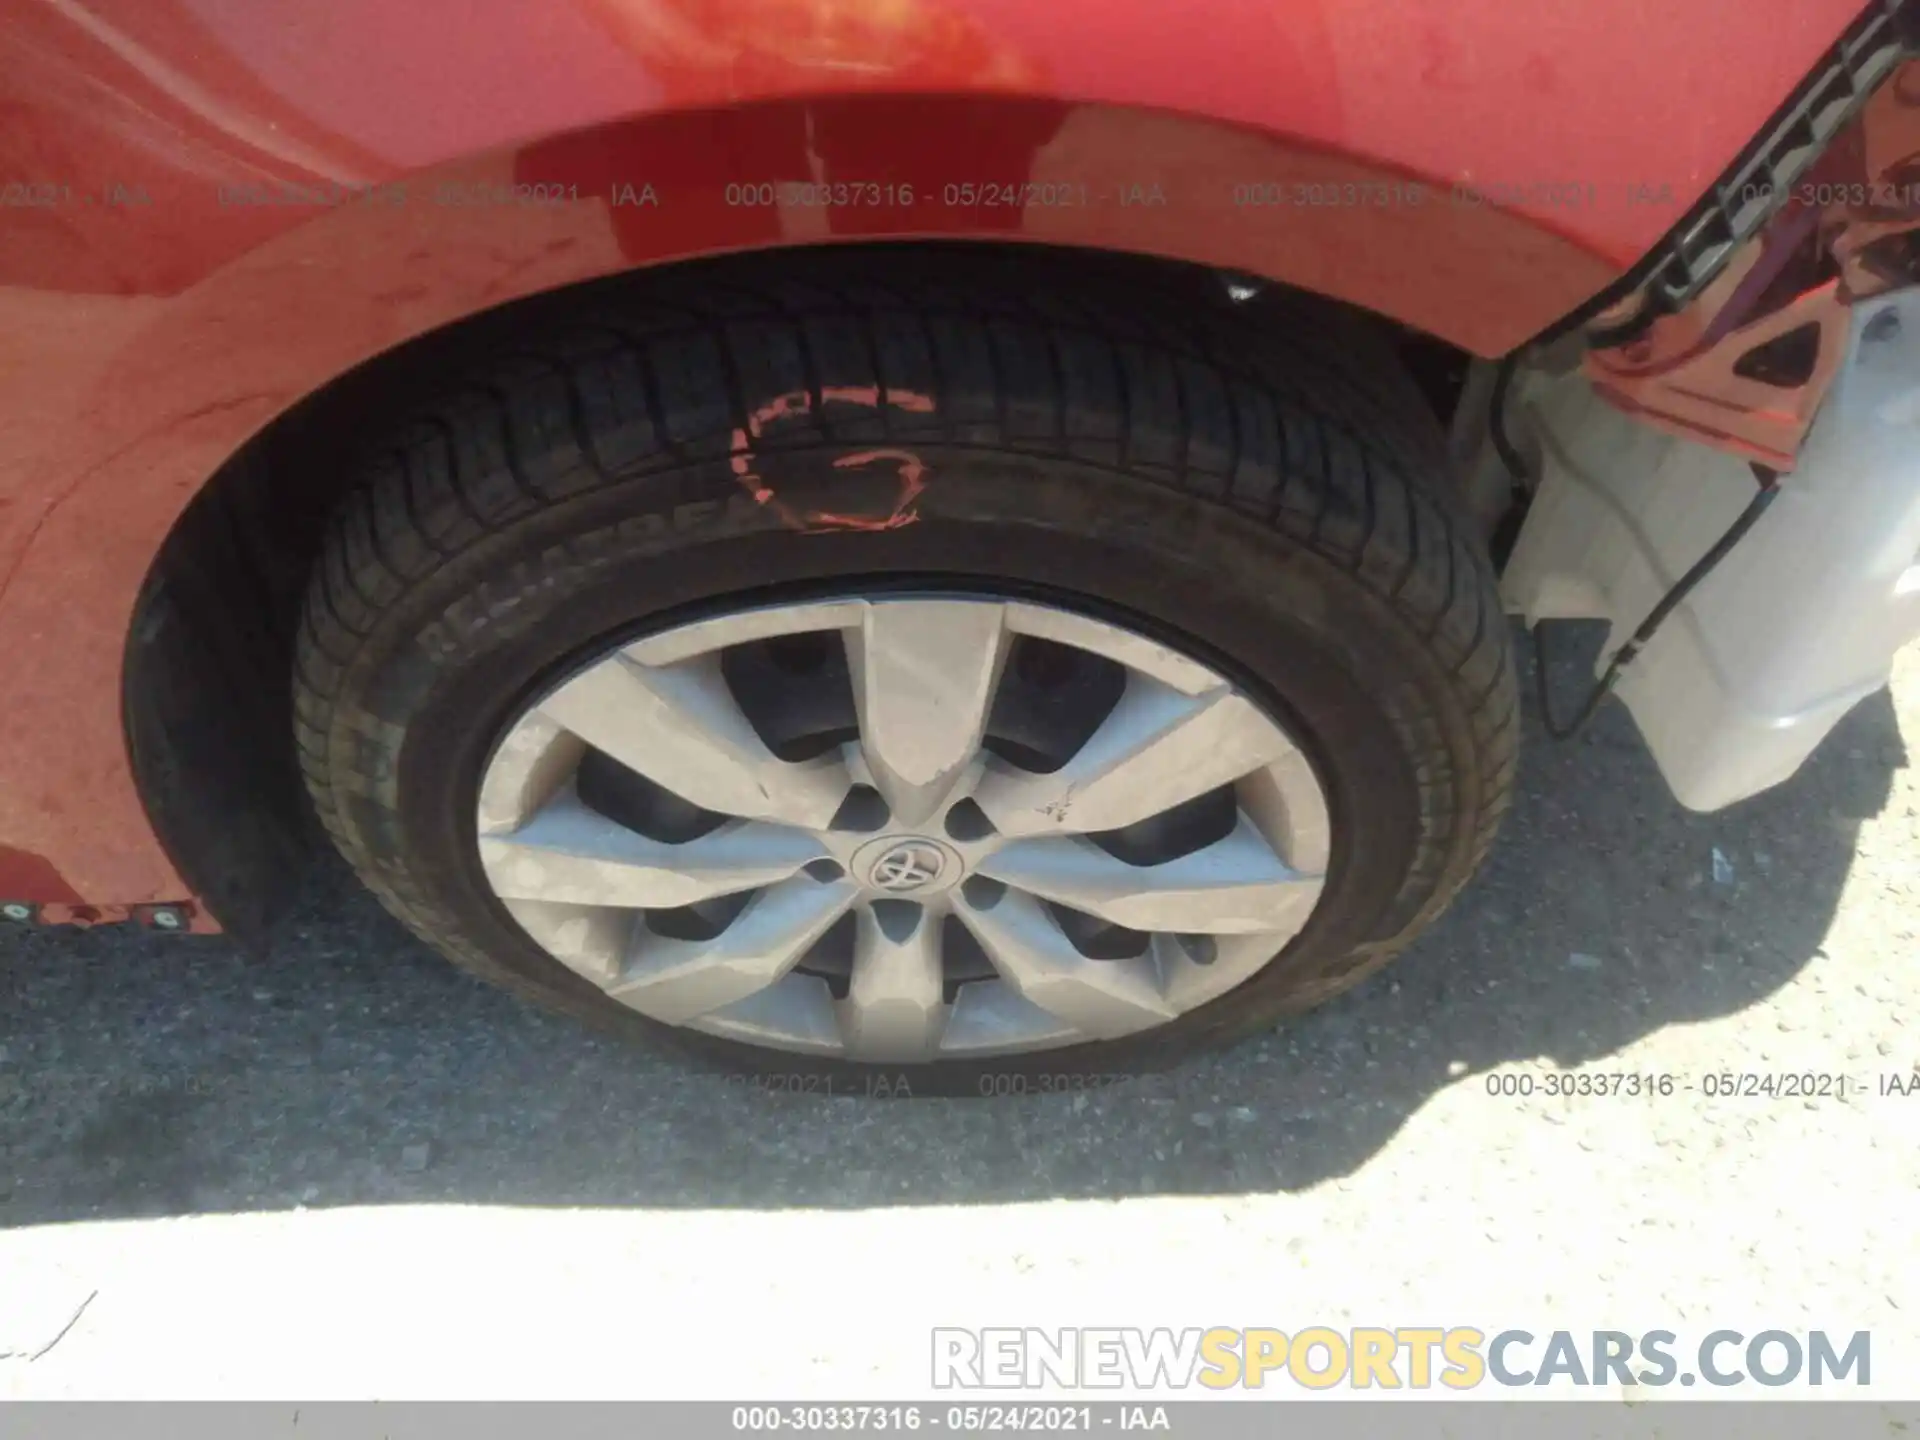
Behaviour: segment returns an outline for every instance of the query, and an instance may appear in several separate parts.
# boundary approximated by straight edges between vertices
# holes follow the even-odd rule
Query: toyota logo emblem
[[[928,842],[908,841],[889,849],[874,864],[870,873],[872,882],[876,887],[892,892],[903,892],[918,889],[936,879],[944,868],[944,859],[939,848]]]

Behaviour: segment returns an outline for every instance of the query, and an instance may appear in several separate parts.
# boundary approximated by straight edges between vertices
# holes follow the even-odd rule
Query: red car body
[[[1514,348],[1613,282],[1668,232],[1854,21],[1858,0],[1798,0],[1759,17],[1751,0],[1191,0],[410,0],[0,0],[0,557],[0,647],[11,680],[0,723],[0,896],[69,920],[194,897],[152,825],[128,756],[122,678],[140,588],[181,511],[244,445],[290,407],[380,353],[506,301],[630,269],[727,251],[880,238],[1001,239],[1135,252],[1204,263],[1336,297],[1487,358]]]

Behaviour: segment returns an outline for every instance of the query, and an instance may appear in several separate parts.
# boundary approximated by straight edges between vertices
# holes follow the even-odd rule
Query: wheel
[[[397,434],[371,438],[368,472],[339,510],[309,593],[296,660],[297,744],[315,807],[345,856],[391,911],[456,963],[535,1000],[776,1085],[870,1093],[1004,1093],[1096,1083],[1249,1034],[1352,985],[1429,924],[1481,860],[1507,801],[1516,735],[1513,669],[1487,559],[1447,496],[1437,428],[1371,348],[1316,311],[1231,305],[1199,276],[1148,286],[1103,262],[958,251],[826,251],[721,263],[593,293],[570,310],[529,316]]]

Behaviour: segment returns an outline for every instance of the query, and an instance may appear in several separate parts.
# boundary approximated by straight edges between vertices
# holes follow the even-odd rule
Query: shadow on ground
[[[1506,1061],[1580,1062],[1606,1056],[1659,1028],[1727,1015],[1768,996],[1805,966],[1821,945],[1853,858],[1860,821],[1880,812],[1906,752],[1884,693],[1861,705],[1791,784],[1719,816],[1690,816],[1672,801],[1617,704],[1571,745],[1549,746],[1531,714],[1519,798],[1485,873],[1441,924],[1394,968],[1282,1032],[1171,1073],[1088,1093],[993,1101],[846,1102],[747,1091],[576,1029],[466,980],[424,949],[329,865],[267,959],[248,958],[220,939],[171,939],[139,932],[18,932],[0,942],[0,1226],[128,1216],[402,1202],[675,1207],[831,1207],[1294,1190],[1363,1166],[1437,1089]],[[1563,695],[1577,692],[1582,676],[1571,662],[1554,667]],[[1713,876],[1716,846],[1731,867],[1731,885]]]

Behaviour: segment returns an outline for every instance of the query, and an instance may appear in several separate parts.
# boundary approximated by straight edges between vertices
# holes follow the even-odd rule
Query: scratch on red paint
[[[896,529],[919,521],[913,505],[926,486],[928,467],[916,453],[903,449],[873,449],[843,456],[833,460],[834,469],[847,470],[890,459],[897,465],[900,488],[891,512],[884,516],[860,516],[822,510],[796,511],[784,503],[755,468],[754,442],[762,437],[768,425],[782,418],[809,415],[812,411],[811,397],[805,390],[781,394],[755,408],[732,434],[730,465],[736,479],[760,504],[771,507],[787,527],[803,533],[848,530],[873,531]],[[822,402],[852,403],[880,410],[883,400],[878,386],[822,388]],[[888,390],[883,401],[888,405],[915,413],[934,413],[932,397],[913,391]]]

